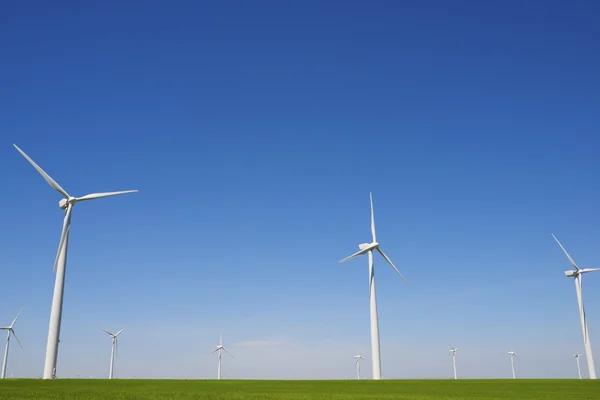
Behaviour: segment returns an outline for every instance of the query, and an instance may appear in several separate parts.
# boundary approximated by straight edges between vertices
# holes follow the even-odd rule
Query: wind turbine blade
[[[386,254],[378,247],[377,246],[377,250],[386,260],[394,269],[397,273],[402,279],[405,283],[407,283],[406,280],[395,266]]]
[[[231,353],[229,353],[223,346],[222,350],[224,351],[232,357],[235,358]]]
[[[58,249],[55,259],[53,270],[54,274],[56,271],[60,254],[66,242],[66,239],[70,230],[70,223],[72,208],[72,204],[68,204],[65,218],[65,222],[64,222]]]
[[[376,242],[376,234],[374,216],[374,211],[373,204],[372,195],[370,192],[370,196],[371,214],[371,227],[373,242]]]
[[[49,185],[60,193],[67,199],[70,197],[68,193],[55,181],[38,165],[23,151],[15,144],[13,145],[33,166],[43,177]]]
[[[581,272],[583,273],[596,271],[600,271],[600,268],[585,268],[587,269],[582,269]]]
[[[563,246],[556,237],[552,234],[553,237],[558,244],[561,248],[569,260],[571,264],[575,267],[578,272],[580,269],[571,257]]]
[[[111,336],[114,336],[112,333],[102,328],[100,328],[101,330],[105,332]]]
[[[369,250],[359,250],[359,251],[341,260],[340,263],[342,263],[346,261],[359,256],[367,252]]]
[[[10,328],[12,328],[16,322],[23,310],[23,308],[22,308],[14,319],[11,325],[10,324]]]
[[[14,329],[11,328],[10,331],[15,338],[22,349],[23,349],[23,347],[14,330]]]
[[[219,349],[218,348],[214,350],[210,353],[209,354],[209,355],[214,353],[218,351]]]
[[[222,346],[222,331],[220,331],[220,346]]]
[[[125,191],[110,192],[94,193],[90,194],[80,197],[76,198],[76,202],[90,200],[107,197],[131,193],[138,192],[138,190],[127,190]]]
[[[124,328],[119,331],[114,335],[115,337],[122,333],[123,331],[127,329],[127,327]]]

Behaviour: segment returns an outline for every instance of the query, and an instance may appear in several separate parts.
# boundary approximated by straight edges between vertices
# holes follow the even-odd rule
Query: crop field
[[[354,399],[413,399],[417,400],[448,399],[470,399],[474,400],[509,399],[521,400],[534,399],[554,399],[558,400],[579,399],[600,399],[600,381],[588,380],[397,380],[369,381],[294,381],[224,380],[220,381],[208,380],[111,380],[64,379],[51,381],[20,379],[7,379],[0,382],[0,400],[89,399],[123,400],[134,399],[217,399],[221,400],[233,399],[237,400],[248,399],[260,400],[281,399],[333,399],[337,400]]]

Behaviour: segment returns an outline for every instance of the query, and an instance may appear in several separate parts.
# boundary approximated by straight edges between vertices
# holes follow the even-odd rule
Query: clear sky
[[[107,376],[111,339],[99,329],[129,328],[121,336],[115,377],[216,377],[216,355],[209,355],[223,329],[225,347],[237,358],[223,357],[224,378],[354,378],[354,352],[364,354],[363,375],[371,377],[367,258],[337,263],[369,238],[369,191],[373,192],[379,243],[407,278],[408,286],[377,256],[376,261],[383,378],[451,377],[450,345],[458,347],[458,374],[463,377],[510,377],[509,348],[515,349],[518,377],[575,377],[574,352],[584,353],[573,282],[563,275],[569,264],[550,234],[555,233],[581,267],[600,266],[599,161],[600,94],[599,3],[594,1],[362,1],[285,1],[154,2],[106,1],[96,3],[23,1],[7,3],[0,17],[0,131],[2,290],[0,324],[7,324],[24,307],[16,329],[25,351],[12,342],[7,373],[25,377],[42,375],[54,277],[52,270],[63,218],[58,195],[11,145],[15,142],[74,196],[99,191],[139,189],[140,193],[78,204],[73,211],[57,376]],[[592,342],[600,359],[600,275],[585,275],[584,294]]]

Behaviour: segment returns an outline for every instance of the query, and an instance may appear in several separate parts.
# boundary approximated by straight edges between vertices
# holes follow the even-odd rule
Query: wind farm
[[[52,306],[51,321],[46,364],[44,370],[44,378],[56,378],[56,351],[58,343],[58,335],[54,332],[60,328],[60,317],[62,313],[62,297],[64,289],[64,274],[66,262],[66,251],[69,233],[72,207],[76,202],[134,192],[130,191],[96,193],[78,198],[73,198],[15,144],[16,149],[27,159],[52,187],[64,196],[59,205],[66,213],[57,254],[54,263],[54,272],[58,271],[61,276],[57,281]],[[369,290],[370,306],[372,370],[372,379],[381,380],[380,340],[375,289],[375,280],[373,251],[377,251],[406,284],[405,279],[391,260],[383,251],[377,241],[373,202],[373,196],[369,193],[370,205],[370,220],[372,240],[370,243],[363,243],[359,245],[359,251],[341,260],[340,264],[364,254],[368,254]],[[581,293],[581,275],[585,273],[600,270],[600,268],[592,269],[580,269],[556,237],[552,235],[576,270],[565,272],[566,276],[575,278],[577,299],[579,305],[581,321],[590,379],[595,379],[595,373],[589,337]],[[118,355],[118,338],[125,328],[113,333],[101,328],[112,340],[108,379],[114,379],[114,367],[115,355]],[[222,352],[226,353],[233,358],[232,354],[223,345],[222,331],[219,337],[219,343],[211,354],[217,353],[217,380],[222,380]],[[22,309],[9,326],[3,327],[8,333],[1,377],[5,379],[9,345],[11,335],[18,341],[14,331],[14,326],[21,313]],[[458,379],[456,365],[457,348],[451,346],[450,350],[452,357],[454,380]],[[358,354],[354,356],[357,380],[361,380],[360,361],[365,358]],[[512,378],[516,380],[515,365],[515,352],[511,349],[508,353],[510,359]],[[575,354],[579,379],[581,379],[581,372],[579,364],[579,354]],[[59,322],[54,321],[57,317]]]
[[[135,192],[135,190],[116,192],[95,193],[78,198],[72,197],[66,192],[40,167],[19,148],[15,145],[16,149],[26,158],[52,187],[64,196],[58,205],[66,212],[57,255],[54,260],[55,272],[61,276],[56,280],[52,307],[50,330],[46,361],[42,378],[46,379],[50,378],[57,379],[56,358],[60,327],[60,320],[62,313],[62,298],[64,290],[64,275],[66,263],[66,253],[71,217],[71,211],[76,202]],[[372,380],[382,380],[380,351],[380,344],[377,302],[375,291],[374,252],[378,252],[406,284],[405,278],[387,255],[381,248],[376,235],[373,195],[369,193],[371,242],[358,244],[359,251],[341,260],[340,264],[364,254],[368,254],[369,299],[372,366]],[[579,305],[581,325],[584,341],[589,378],[595,380],[595,373],[591,347],[581,292],[581,276],[585,273],[596,271],[600,268],[582,269],[576,264],[556,237],[552,235],[568,259],[575,270],[566,271],[565,276],[575,278],[577,300]],[[111,348],[108,380],[113,380],[115,359],[118,355],[118,338],[127,328],[123,328],[115,333],[101,328],[111,339]],[[222,381],[222,360],[223,352],[233,358],[235,357],[224,347],[222,330],[219,335],[219,343],[210,354],[217,354],[217,366],[216,381]],[[7,336],[2,373],[2,379],[6,376],[8,353],[10,340],[12,336],[21,344],[14,331],[14,326],[21,314],[21,309],[10,325],[0,328],[7,331]],[[456,359],[458,348],[450,346],[453,370],[453,379],[458,380]],[[512,379],[516,381],[515,362],[516,353],[511,348],[508,353],[511,369]],[[354,357],[355,361],[356,379],[361,380],[360,361],[366,359],[358,352]],[[578,379],[582,379],[579,361],[580,354],[574,354],[577,364]],[[79,371],[76,375],[77,380],[81,381]],[[312,375],[308,374],[308,379],[312,381]],[[395,382],[411,382],[405,380]],[[385,379],[391,382],[395,379]],[[234,379],[232,382],[241,382]]]
[[[113,1],[94,3],[32,1],[3,8],[0,168],[1,338],[0,400],[208,399],[423,400],[598,400],[600,391],[597,375],[600,325],[600,156],[600,55],[598,48],[600,3],[592,2],[411,2],[152,2],[137,5]]]

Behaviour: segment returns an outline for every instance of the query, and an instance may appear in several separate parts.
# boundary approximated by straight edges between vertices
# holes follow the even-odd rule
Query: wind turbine
[[[580,269],[562,245],[554,235],[552,235],[567,257],[575,270],[564,271],[567,277],[573,277],[575,282],[577,299],[578,304],[582,331],[583,335],[586,358],[588,369],[589,379],[596,379],[596,375],[591,343],[588,330],[584,307],[582,297],[582,274],[600,270],[600,268],[594,268]]]
[[[580,358],[581,354],[577,354],[579,353],[575,354],[574,355],[575,359],[576,359],[578,374],[579,379],[582,379],[581,371],[580,366]]]
[[[378,251],[383,257],[406,283],[405,279],[389,258],[380,248],[376,238],[373,204],[371,192],[370,194],[371,214],[371,221],[372,243],[367,243],[359,244],[359,251],[341,260],[341,263],[366,253],[368,253],[369,265],[369,279],[370,301],[371,344],[372,350],[372,357],[373,379],[377,380],[381,379],[381,369],[380,346],[377,309],[373,253],[374,250]]]
[[[455,381],[457,378],[456,361],[456,353],[458,349],[451,346],[451,350],[450,351],[452,354],[453,363],[454,377]]]
[[[516,379],[514,364],[514,357],[516,356],[515,352],[511,349],[508,353],[509,357],[510,357],[512,373],[513,379]]]
[[[230,353],[223,347],[222,340],[222,331],[220,334],[220,342],[218,346],[216,348],[211,354],[218,352],[218,372],[217,379],[220,380],[221,378],[221,352],[224,351],[232,357],[234,358],[234,356]]]
[[[359,354],[358,354],[353,357],[356,359],[356,364],[357,376],[357,380],[360,380],[360,359],[365,359]]]
[[[109,373],[109,378],[107,379],[113,379],[113,370],[115,354],[115,349],[118,357],[118,336],[127,328],[124,328],[119,331],[115,334],[112,333],[102,328],[100,329],[102,330],[108,334],[112,339],[111,355]]]
[[[132,190],[113,192],[94,193],[79,197],[72,197],[55,181],[25,153],[15,144],[12,145],[25,157],[42,176],[50,186],[60,193],[64,198],[59,201],[59,207],[65,211],[62,231],[57,253],[55,258],[53,270],[56,274],[49,328],[43,379],[53,379],[56,375],[56,370],[62,313],[62,309],[68,245],[69,232],[71,223],[71,215],[74,205],[79,202],[112,196],[136,192],[138,190]]]
[[[3,362],[2,370],[0,378],[4,379],[6,375],[7,362],[8,358],[9,346],[11,335],[12,334],[15,338],[19,344],[22,349],[22,346],[14,330],[14,326],[22,311],[21,309],[10,325],[5,327],[0,327],[0,330],[7,330],[7,335],[5,351]]]

